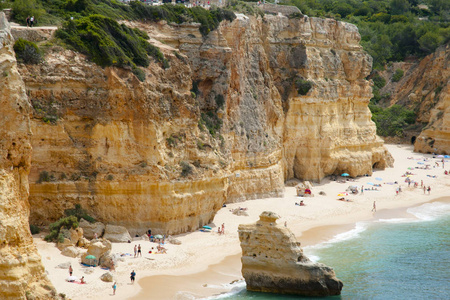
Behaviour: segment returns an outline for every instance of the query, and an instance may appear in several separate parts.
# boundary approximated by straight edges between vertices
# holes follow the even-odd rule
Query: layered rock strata
[[[256,224],[240,225],[238,230],[242,251],[242,273],[245,279],[248,290],[252,291],[302,295],[303,296],[322,296],[339,295],[344,284],[336,277],[333,269],[323,264],[311,262],[303,253],[293,233],[287,228],[276,223],[279,216],[272,212],[265,211],[260,216],[260,220]]]
[[[10,32],[10,28],[3,12],[0,12],[0,299],[54,299],[55,291],[48,280],[38,252],[33,243],[28,221],[30,210],[28,199],[29,190],[28,183],[28,175],[30,170],[31,154],[29,113],[31,108],[26,95],[25,86],[17,70],[13,46],[14,41]]]
[[[367,105],[371,95],[370,83],[364,79],[371,67],[371,60],[359,45],[359,35],[355,26],[327,19],[308,18],[292,19],[282,16],[249,17],[240,14],[234,22],[222,22],[218,29],[203,38],[196,24],[170,25],[164,22],[147,24],[127,23],[148,32],[151,42],[161,48],[171,64],[166,70],[154,62],[145,71],[147,80],[140,82],[130,71],[114,68],[101,68],[90,63],[81,54],[55,47],[49,50],[43,63],[37,66],[22,66],[21,70],[34,109],[32,123],[33,167],[30,174],[31,222],[41,226],[62,216],[64,210],[78,203],[99,221],[127,227],[131,235],[142,234],[150,227],[154,233],[173,234],[192,230],[210,222],[223,203],[255,198],[282,196],[285,181],[293,178],[319,180],[327,175],[347,172],[352,176],[371,174],[373,167],[384,168],[390,164],[390,156],[377,136]],[[298,79],[307,80],[312,86],[306,95],[300,95],[296,86]]]

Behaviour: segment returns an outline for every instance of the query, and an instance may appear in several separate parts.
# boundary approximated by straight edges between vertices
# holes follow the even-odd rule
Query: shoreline
[[[141,290],[133,296],[126,299],[143,300],[149,299],[145,291],[152,290],[152,296],[156,299],[202,299],[209,297],[213,297],[230,291],[233,287],[233,283],[243,280],[241,273],[241,252],[236,254],[227,256],[218,263],[208,266],[207,270],[190,274],[180,275],[159,275],[149,276],[141,279],[139,283]],[[407,212],[408,209],[420,206],[427,203],[444,202],[450,203],[450,197],[440,197],[440,196],[420,203],[416,203],[409,206],[405,206],[378,210],[371,219],[361,220],[352,223],[335,225],[331,224],[313,227],[301,233],[300,237],[296,236],[298,241],[301,241],[301,248],[315,246],[328,242],[338,235],[354,230],[358,222],[374,223],[382,219],[390,219],[405,218],[413,220],[418,218]],[[155,292],[156,288],[161,286],[171,287],[162,291]],[[222,272],[229,275],[219,276]],[[228,282],[223,279],[230,277]]]
[[[394,168],[373,171],[372,176],[360,177],[341,183],[326,178],[313,186],[314,197],[297,197],[294,187],[285,187],[284,197],[251,200],[228,204],[217,213],[212,224],[213,232],[207,233],[197,231],[174,236],[183,243],[179,245],[166,244],[167,254],[148,254],[149,250],[157,245],[146,240],[134,241],[130,244],[113,243],[112,253],[123,254],[132,253],[134,245],[143,244],[143,257],[136,258],[128,256],[121,257],[113,274],[118,284],[115,299],[196,299],[216,295],[229,290],[231,281],[242,278],[239,258],[241,251],[237,230],[239,224],[253,223],[258,220],[261,212],[267,210],[273,211],[280,215],[279,224],[287,222],[287,226],[296,236],[301,243],[301,248],[329,240],[336,235],[353,229],[357,222],[374,220],[381,215],[395,213],[397,217],[405,214],[408,208],[435,201],[443,197],[450,197],[450,176],[444,176],[442,168],[420,169],[417,162],[425,160],[432,165],[435,161],[430,154],[414,153],[412,147],[407,145],[385,145],[395,159]],[[99,278],[105,271],[98,268],[91,274],[82,274],[87,270],[79,265],[79,259],[62,256],[53,244],[34,239],[49,277],[59,293],[64,293],[73,300],[98,299],[109,299],[112,295],[111,283],[104,283]],[[342,192],[350,185],[364,186],[367,190],[371,181],[375,182],[376,177],[382,178],[382,187],[377,190],[370,189],[356,195],[345,196],[352,202],[337,201],[337,195]],[[65,282],[68,272],[55,267],[62,262],[71,262],[74,267],[74,275],[84,275],[88,284],[81,286]],[[409,170],[415,174],[412,179],[432,186],[431,194],[424,194],[421,188],[408,187],[405,181],[404,173]],[[247,207],[248,216],[236,216],[229,211],[239,207]],[[129,273],[136,269],[138,283],[130,284]],[[217,225],[225,223],[225,235],[217,235]],[[370,211],[375,200],[378,210],[375,214]],[[305,200],[306,206],[294,205],[301,200]],[[403,191],[396,196],[396,189],[400,185]],[[327,195],[318,195],[322,191]]]

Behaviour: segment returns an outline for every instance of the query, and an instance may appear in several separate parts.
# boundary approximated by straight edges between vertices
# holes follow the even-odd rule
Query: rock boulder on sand
[[[238,230],[242,251],[242,272],[247,285],[247,290],[262,292],[303,295],[304,296],[320,296],[339,295],[343,286],[342,282],[336,278],[334,270],[324,264],[311,262],[303,253],[294,235],[288,228],[275,224],[279,217],[276,213],[264,211],[260,216],[260,220],[256,224],[240,225]]]
[[[80,251],[75,247],[74,246],[70,246],[65,248],[61,251],[61,253],[62,255],[75,258],[76,256],[77,258],[80,254]]]
[[[98,241],[94,243],[91,243],[85,256],[84,254],[81,259],[82,263],[89,264],[93,263],[93,261],[89,259],[86,259],[86,256],[91,255],[96,256],[96,260],[97,264],[101,260],[103,255],[104,255],[110,251],[112,247],[111,243],[107,240],[103,239],[98,239]]]
[[[113,277],[112,273],[108,272],[105,273],[100,276],[100,279],[105,282],[112,282],[114,280]]]
[[[103,234],[105,229],[105,225],[101,222],[91,223],[83,219],[81,219],[78,226],[82,228],[84,232],[84,236],[89,239],[91,239],[95,238],[95,234],[97,234],[97,238],[100,238]]]
[[[103,238],[108,240],[112,242],[121,242],[125,243],[129,241],[132,239],[129,233],[126,228],[122,226],[111,225],[107,224],[109,225],[106,225],[105,232]]]

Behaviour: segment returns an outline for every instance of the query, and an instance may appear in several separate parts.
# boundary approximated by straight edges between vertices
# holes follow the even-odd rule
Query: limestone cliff
[[[0,299],[54,299],[55,292],[47,278],[38,253],[31,236],[28,221],[30,210],[28,199],[29,190],[28,183],[28,174],[30,170],[31,154],[29,113],[31,108],[26,95],[25,86],[17,70],[15,57],[13,49],[13,40],[8,23],[3,12],[0,12],[0,160]]]
[[[296,241],[294,234],[287,228],[276,223],[279,216],[272,212],[265,211],[260,216],[260,220],[256,224],[240,225],[238,230],[242,251],[242,272],[247,285],[247,290],[263,292],[267,292],[308,296],[322,296],[339,295],[344,284],[337,278],[332,268],[320,263],[313,263],[304,255],[300,247],[300,243]]]
[[[450,154],[450,45],[448,44],[437,49],[436,52],[424,58],[420,61],[407,62],[403,63],[394,63],[392,67],[388,68],[382,75],[387,80],[387,84],[381,91],[382,94],[389,95],[388,99],[390,105],[397,103],[410,108],[417,112],[418,117],[417,121],[426,125],[415,140],[415,151],[427,153],[435,153]],[[397,82],[392,82],[391,78],[392,74],[396,69],[400,69],[404,70],[404,76]]]
[[[390,156],[377,136],[367,106],[371,93],[369,82],[364,79],[371,67],[371,59],[358,44],[360,38],[356,26],[332,20],[312,18],[291,19],[281,16],[249,17],[240,14],[234,22],[222,22],[218,29],[203,38],[198,29],[199,24],[127,23],[148,32],[152,43],[161,48],[171,64],[166,70],[154,62],[146,70],[146,81],[140,82],[130,71],[114,68],[100,68],[87,61],[83,55],[54,46],[47,51],[45,62],[37,66],[20,66],[33,107],[32,129],[33,161],[30,177],[31,222],[40,225],[59,219],[65,209],[79,203],[100,221],[126,226],[132,235],[144,232],[149,226],[156,233],[178,233],[192,230],[211,221],[222,203],[262,197],[283,195],[283,182],[292,178],[319,180],[327,175],[347,172],[352,176],[370,174],[373,167],[383,168],[390,164]],[[300,79],[309,81],[311,88],[306,95],[299,95],[295,83]]]

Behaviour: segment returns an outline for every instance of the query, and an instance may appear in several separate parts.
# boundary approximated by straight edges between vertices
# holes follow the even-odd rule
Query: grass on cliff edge
[[[150,62],[148,55],[152,56],[165,67],[168,67],[168,63],[164,56],[158,48],[147,42],[148,36],[143,32],[137,29],[132,29],[123,24],[119,24],[113,19],[99,15],[93,15],[65,22],[61,28],[57,30],[56,36],[76,50],[89,56],[89,58],[97,64],[103,67],[113,65],[121,67],[129,67],[135,71],[138,66],[147,67]]]
[[[138,1],[133,1],[127,4],[112,0],[17,0],[13,1],[7,1],[13,8],[13,19],[24,26],[27,15],[34,15],[39,25],[59,25],[65,20],[74,19],[78,19],[96,14],[111,18],[115,20],[129,20],[152,21],[157,22],[162,20],[179,24],[186,22],[192,22],[201,23],[200,32],[204,35],[217,28],[222,20],[226,20],[233,21],[236,17],[232,11],[214,7],[209,10],[199,7],[188,8],[183,5],[177,5],[167,4],[159,6],[154,6],[146,5]]]

